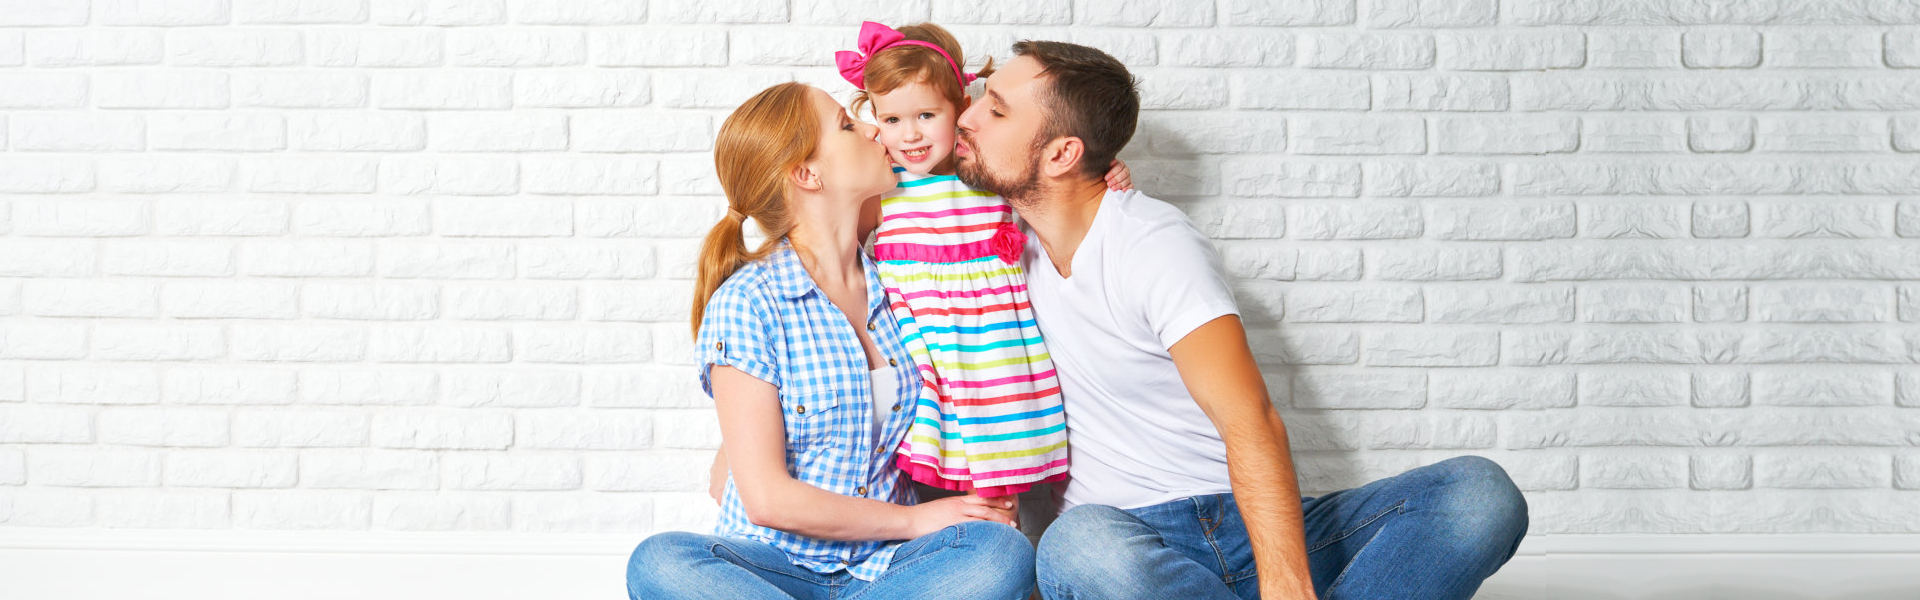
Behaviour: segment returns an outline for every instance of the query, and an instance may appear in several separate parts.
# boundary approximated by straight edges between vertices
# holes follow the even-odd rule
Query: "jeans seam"
[[[709,552],[717,555],[717,551],[722,550],[744,562],[763,570],[790,577],[818,585],[824,586],[831,583],[821,579],[782,571],[783,568],[791,565],[769,566],[738,552],[722,543],[709,543]]]
[[[1390,513],[1401,511],[1406,501],[1401,500],[1383,511],[1366,519],[1353,527],[1330,538],[1308,549],[1308,554],[1317,551],[1342,540],[1367,527],[1372,523]]]
[[[1367,519],[1365,523],[1350,530],[1336,539],[1344,539],[1372,522],[1385,516],[1389,513],[1399,513],[1404,503],[1404,499],[1386,511]],[[1327,595],[1331,596],[1333,591],[1342,583],[1354,564],[1358,560],[1351,560],[1325,589]],[[1367,548],[1363,546],[1361,550],[1354,553],[1355,558]],[[1314,549],[1323,548],[1332,541],[1322,544]],[[1309,550],[1310,555],[1314,550]],[[1368,545],[1372,544],[1370,539]]]

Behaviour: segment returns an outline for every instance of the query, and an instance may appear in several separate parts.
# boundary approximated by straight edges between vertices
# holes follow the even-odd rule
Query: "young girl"
[[[925,383],[913,408],[914,420],[897,454],[898,465],[915,480],[942,489],[973,492],[983,497],[1011,496],[1038,484],[1065,480],[1068,470],[1068,449],[1059,383],[1030,307],[1019,259],[1026,238],[1014,223],[1012,209],[1000,196],[967,187],[955,177],[956,120],[971,102],[964,89],[975,78],[992,73],[991,61],[976,75],[963,71],[964,60],[954,36],[934,24],[920,24],[894,29],[867,21],[860,32],[859,52],[840,51],[836,57],[842,75],[859,89],[852,104],[855,113],[868,103],[900,183],[882,197],[873,254],[905,342]],[[1117,161],[1106,179],[1115,190],[1128,187],[1126,168]]]

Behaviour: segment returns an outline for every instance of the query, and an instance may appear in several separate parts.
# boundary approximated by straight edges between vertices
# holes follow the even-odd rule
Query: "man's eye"
[[[996,117],[1005,117],[999,111],[990,109],[990,114]]]

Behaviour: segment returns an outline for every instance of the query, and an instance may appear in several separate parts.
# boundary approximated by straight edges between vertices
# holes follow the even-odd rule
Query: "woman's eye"
[[[855,127],[852,123],[847,123],[842,126],[842,131],[853,131]]]

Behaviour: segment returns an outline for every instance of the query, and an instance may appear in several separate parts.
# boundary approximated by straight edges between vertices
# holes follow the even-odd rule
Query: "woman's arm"
[[[960,498],[946,498],[910,507],[884,501],[840,495],[795,479],[787,469],[785,428],[776,387],[734,368],[716,364],[710,373],[726,455],[725,461],[750,522],[760,526],[821,539],[851,541],[913,539],[965,520],[990,520],[1011,524],[1011,518],[992,507]]]

